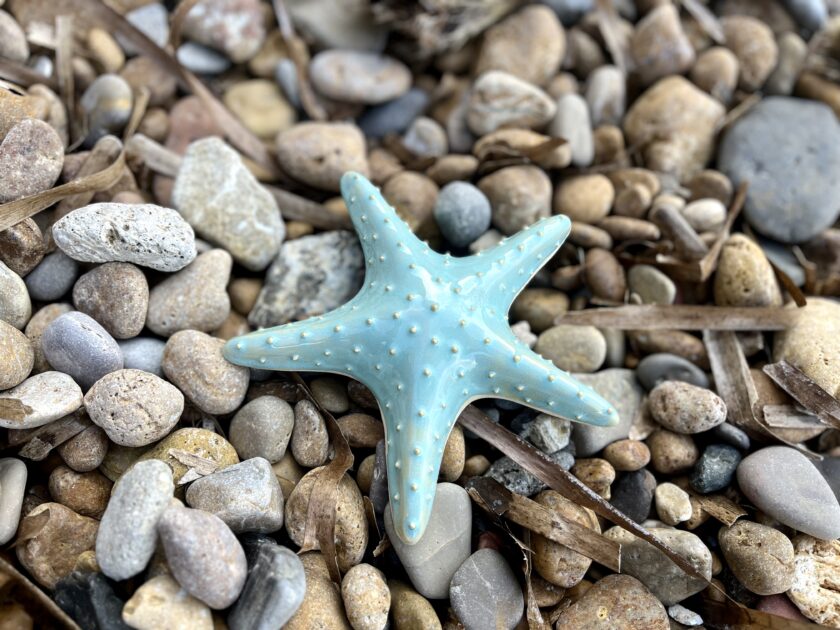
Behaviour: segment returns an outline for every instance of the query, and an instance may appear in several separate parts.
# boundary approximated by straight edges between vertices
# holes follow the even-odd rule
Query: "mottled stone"
[[[714,292],[715,304],[722,306],[742,306],[746,307],[773,306],[782,306],[782,296],[772,266],[758,244],[741,233],[729,237],[722,247],[714,282]]]
[[[690,478],[691,487],[699,492],[705,494],[725,489],[730,485],[741,457],[737,449],[729,445],[712,444],[707,446],[694,468]]]
[[[0,319],[0,356],[5,357],[0,364],[0,391],[9,389],[16,386],[25,380],[31,374],[34,363],[34,352],[30,340],[20,331]]]
[[[787,594],[790,599],[806,617],[817,623],[835,627],[840,623],[840,596],[834,586],[837,573],[840,568],[840,543],[836,540],[822,541],[804,534],[798,534],[793,541],[795,554],[793,583]]]
[[[467,630],[478,630],[489,627],[501,630],[514,630],[524,612],[524,600],[521,588],[514,573],[503,556],[496,549],[484,548],[475,552],[461,565],[452,577],[449,592],[451,604],[459,620]]]
[[[756,91],[760,89],[770,74],[776,66],[778,58],[778,47],[772,30],[764,21],[748,15],[726,15],[721,18],[720,22],[726,45],[737,57],[740,65],[739,84],[742,89],[749,91]]]
[[[61,173],[64,160],[64,145],[60,137],[50,125],[43,121],[29,118],[19,122],[9,130],[0,144],[0,181],[4,182],[0,195],[0,203],[4,203],[39,193],[51,188]],[[6,14],[0,10],[0,17]]]
[[[0,293],[4,298],[0,304],[0,320],[5,321],[20,330],[24,329],[32,314],[32,304],[26,286],[22,278],[0,261]]]
[[[83,399],[82,391],[71,376],[57,371],[49,371],[32,376],[13,388],[0,393],[0,400],[17,400],[24,406],[19,413],[15,407],[4,409],[0,414],[0,427],[15,429],[27,429],[39,427],[69,414],[81,407]]]
[[[324,630],[352,630],[346,618],[339,589],[332,581],[324,558],[320,552],[310,552],[299,556],[305,575],[305,595],[297,611],[285,625],[283,630],[310,630],[315,627]],[[269,630],[269,628],[262,628],[259,630]]]
[[[640,409],[644,392],[638,383],[632,370],[620,368],[613,368],[593,374],[576,374],[575,377],[582,383],[591,387],[608,401],[615,406],[619,420],[617,424],[611,427],[601,427],[585,424],[575,424],[572,437],[578,456],[587,457],[593,455],[612,442],[628,437],[630,428]]]
[[[594,372],[600,368],[606,356],[606,342],[599,330],[591,326],[557,325],[541,333],[534,348],[536,352],[552,362],[560,369],[571,372],[589,373]]]
[[[504,126],[531,128],[541,127],[552,119],[556,111],[556,105],[547,94],[535,86],[506,72],[492,70],[484,73],[474,82],[467,107],[466,118],[469,129],[478,135],[490,133]]]
[[[343,578],[341,586],[342,596],[348,619],[354,630],[382,630],[387,626],[391,600],[391,594],[383,574],[379,570],[368,564],[360,564],[351,568]]]
[[[593,630],[635,630],[641,628],[648,630],[668,630],[670,626],[667,614],[663,605],[640,581],[629,575],[608,575],[597,582],[584,593],[582,597],[561,613],[555,624],[555,630],[575,630],[579,628],[587,628]]]
[[[0,232],[0,261],[15,273],[21,277],[25,276],[35,268],[44,256],[46,248],[41,230],[37,223],[32,218],[28,218]]]
[[[352,103],[377,104],[392,100],[405,94],[411,86],[412,78],[411,72],[403,63],[392,57],[375,53],[350,50],[333,49],[323,51],[314,56],[309,66],[309,72],[314,88],[320,93],[333,100]]]
[[[611,488],[611,502],[613,506],[624,513],[630,518],[640,524],[648,517],[653,499],[656,486],[656,479],[646,468],[626,473],[620,476]]]
[[[687,471],[693,467],[699,458],[699,451],[690,435],[676,433],[663,429],[657,429],[646,439],[651,455],[651,466],[656,472],[664,474],[673,474]]]
[[[629,43],[630,51],[641,79],[646,85],[666,76],[683,74],[691,67],[695,59],[695,51],[681,24],[678,9],[670,4],[662,4],[651,10],[636,25]]]
[[[511,458],[504,456],[493,462],[486,471],[485,475],[500,483],[512,492],[525,496],[530,496],[544,490],[547,486],[544,482],[525,470]],[[569,470],[574,465],[575,460],[568,448],[549,455],[549,459],[565,470]]]
[[[441,623],[432,605],[428,600],[405,584],[395,580],[389,580],[392,602],[392,615],[395,630],[442,630]]]
[[[792,585],[794,578],[794,548],[789,538],[779,531],[768,526],[741,519],[730,527],[722,527],[718,533],[718,540],[723,554],[729,567],[741,584],[754,593],[768,595],[786,592]]]
[[[149,290],[148,283],[142,271],[130,263],[113,262],[103,264],[84,274],[77,280],[73,289],[73,302],[77,309],[96,320],[116,339],[128,339],[136,336],[142,331],[146,318],[149,299]]]
[[[580,582],[591,565],[591,560],[563,545],[537,534],[531,534],[531,547],[534,553],[533,560],[533,568],[540,576],[553,585],[564,588],[571,588]],[[600,533],[600,528],[597,518],[592,511],[576,504],[553,490],[545,490],[536,496],[535,501],[556,515]]]
[[[182,478],[193,470],[187,458],[191,456],[204,460],[207,465],[219,470],[238,463],[239,459],[232,445],[221,436],[206,429],[188,427],[176,430],[148,451],[138,453],[138,449],[130,449],[123,455],[129,461],[124,465],[128,468],[138,456],[141,462],[151,459],[161,460],[170,467],[175,483],[180,485]],[[112,446],[109,453],[117,450]]]
[[[356,125],[345,123],[302,122],[280,133],[277,138],[277,159],[283,170],[294,178],[314,187],[334,192],[340,191],[339,180],[346,171],[354,171],[366,176],[370,173],[366,155],[366,145],[364,136]]]
[[[727,414],[726,405],[720,397],[710,390],[680,381],[673,380],[660,383],[649,394],[649,409],[654,419],[669,429],[678,433],[691,434],[706,431],[724,422]]]
[[[86,472],[97,469],[103,461],[108,450],[109,442],[106,434],[100,427],[93,425],[86,428],[80,433],[58,446],[57,452],[69,467],[78,472]]]
[[[268,395],[259,397],[249,402],[238,411],[231,422],[228,434],[231,442],[241,459],[246,460],[255,457],[261,457],[273,464],[281,460],[285,454],[293,430],[295,418],[292,408],[287,401]]]
[[[250,79],[233,83],[224,93],[223,102],[242,122],[245,127],[262,139],[271,140],[280,132],[290,127],[295,123],[297,116],[294,106],[284,96],[277,82],[266,79]],[[206,165],[204,171],[219,172],[211,165]],[[237,169],[237,162],[227,159],[227,164]],[[240,213],[241,209],[231,204],[234,213]],[[178,176],[180,180],[184,168],[183,163]],[[221,178],[228,178],[228,173],[221,172]],[[214,139],[215,144],[225,146],[218,139]],[[200,186],[195,186],[196,193],[201,190]],[[266,194],[267,199],[273,199],[270,194]]]
[[[296,462],[303,466],[312,467],[321,466],[326,462],[329,450],[329,436],[325,422],[317,408],[311,401],[305,399],[296,403],[294,411],[294,424],[289,445],[292,454]]]
[[[164,574],[152,578],[140,586],[126,603],[122,611],[122,620],[137,630],[155,630],[162,627],[196,630],[213,630],[213,621],[210,609],[202,602],[188,594],[171,576]]]
[[[24,498],[27,478],[27,468],[25,463],[19,459],[7,457],[0,459],[0,506],[0,544],[4,545],[14,537],[17,530]]]
[[[258,0],[205,0],[190,9],[184,18],[183,25],[183,34],[192,40],[224,53],[233,63],[241,63],[253,57],[260,48],[265,37],[264,15]]]
[[[551,212],[551,198],[552,190],[550,178],[540,169],[533,166],[511,166],[499,170],[481,179],[478,184],[479,189],[485,194],[491,204],[493,224],[506,235],[514,234],[542,218],[549,216]]]
[[[66,466],[60,465],[52,470],[49,477],[48,486],[51,498],[79,514],[96,518],[100,518],[108,503],[111,493],[112,483],[103,475],[96,471],[80,473],[73,470]]]

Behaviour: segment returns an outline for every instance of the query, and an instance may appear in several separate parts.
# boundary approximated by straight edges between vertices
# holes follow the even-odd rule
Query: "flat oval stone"
[[[760,246],[743,234],[734,234],[725,241],[722,248],[714,281],[714,294],[715,304],[722,306],[781,306],[783,301],[773,269]]]
[[[179,584],[169,575],[163,574],[152,578],[139,587],[125,604],[122,611],[122,619],[133,628],[157,628],[170,627],[189,628],[193,630],[213,630],[212,612],[206,605],[183,590]]]
[[[32,370],[34,363],[34,352],[30,340],[20,331],[0,319],[0,356],[5,357],[0,364],[0,391],[15,387],[28,377]]]
[[[0,319],[20,330],[24,329],[32,314],[32,307],[27,288],[22,278],[0,261],[0,294],[4,298],[0,303]]]
[[[428,600],[405,584],[397,580],[389,580],[392,602],[392,617],[394,621],[395,628],[411,628],[416,627],[431,630],[441,630],[442,626],[434,608]]]
[[[82,391],[71,376],[57,371],[50,371],[32,376],[10,390],[0,393],[0,400],[20,401],[21,407],[4,408],[0,413],[0,427],[15,429],[25,429],[36,428],[70,414],[82,406],[83,398]]]
[[[59,465],[50,472],[48,483],[50,495],[54,500],[82,515],[99,519],[105,510],[111,495],[112,482],[98,471],[80,472],[75,471],[64,465]]]
[[[667,630],[671,627],[664,606],[640,581],[629,575],[608,575],[597,582],[585,592],[583,596],[561,613],[554,626],[555,630],[575,630],[582,628],[597,630],[636,630],[640,628],[647,630]]]
[[[451,604],[458,618],[467,630],[481,630],[488,627],[499,629],[512,630],[516,627],[524,612],[524,598],[517,579],[504,557],[493,548],[484,548],[473,553],[458,569],[452,577],[449,591]]]
[[[542,127],[554,117],[557,106],[543,90],[506,72],[493,70],[482,73],[474,83],[470,96],[466,114],[467,123],[471,131],[480,136],[490,133],[504,126],[531,128]]]
[[[175,430],[151,449],[145,452],[136,453],[139,449],[124,449],[129,460],[124,466],[129,467],[137,457],[141,461],[156,459],[163,461],[172,469],[173,477],[176,483],[180,484],[182,477],[190,471],[191,467],[181,461],[179,457],[183,458],[184,453],[206,460],[208,464],[220,470],[239,462],[237,455],[231,444],[221,436],[209,430],[191,427]],[[112,447],[109,452],[115,451],[117,447]]]
[[[768,526],[741,519],[729,527],[722,527],[718,533],[718,539],[724,556],[728,565],[740,583],[753,593],[764,595],[783,593],[791,587],[794,579],[794,548],[789,538],[779,531]]]
[[[379,104],[399,97],[406,93],[411,86],[412,78],[411,72],[403,63],[389,56],[363,51],[332,49],[317,53],[309,64],[310,77],[316,90],[328,98],[344,102],[370,104]]]
[[[128,262],[166,272],[177,271],[193,261],[196,253],[193,228],[174,210],[150,204],[96,203],[74,210],[53,225],[52,234],[57,245],[70,257],[82,262]]]
[[[351,568],[344,577],[341,584],[341,593],[348,619],[355,630],[380,630],[387,626],[391,600],[391,595],[384,575],[379,570],[368,564],[360,564]]]
[[[210,0],[190,9],[185,17],[183,25],[184,35],[190,39],[224,53],[234,63],[244,62],[254,57],[262,45],[265,38],[264,16],[258,0],[238,0],[234,2],[227,0]]]
[[[840,506],[831,488],[817,469],[805,456],[794,449],[784,446],[771,446],[754,452],[742,460],[737,469],[737,478],[740,489],[756,507],[785,525],[820,539],[831,540],[840,537]]]
[[[340,189],[339,180],[346,171],[354,171],[366,176],[369,174],[365,137],[356,125],[341,123],[303,122],[280,133],[277,138],[277,159],[283,170],[296,179],[317,188],[338,193]]]
[[[98,322],[116,339],[125,339],[135,337],[142,331],[146,318],[149,300],[149,287],[145,276],[140,269],[129,263],[114,262],[100,265],[80,277],[73,288],[73,302],[78,310],[90,316]]]
[[[685,382],[700,387],[709,388],[709,379],[702,370],[689,361],[679,356],[667,353],[656,353],[644,357],[639,363],[636,369],[636,375],[640,383],[649,391],[662,382],[672,380]]]
[[[285,454],[292,432],[295,419],[292,407],[283,399],[268,395],[258,397],[244,405],[232,419],[228,433],[229,439],[242,460],[258,457],[264,458],[273,464],[281,460]]]
[[[17,530],[24,498],[27,475],[27,468],[25,463],[17,458],[8,457],[0,459],[0,509],[0,544],[4,545],[13,538]]]
[[[86,472],[94,470],[102,464],[108,450],[109,442],[106,434],[100,427],[92,425],[59,446],[57,452],[70,468],[78,472]]]
[[[164,463],[156,459],[137,463],[123,475],[115,486],[110,500],[101,521],[96,543],[97,562],[105,574],[116,580],[126,579],[143,571],[154,553],[157,541],[157,523],[172,499],[174,486],[171,469]]]
[[[72,376],[86,390],[103,376],[123,367],[122,354],[116,342],[100,324],[84,313],[75,311],[60,316],[47,326],[43,334],[41,342],[45,357],[51,366]]]
[[[557,325],[541,333],[534,348],[536,352],[554,363],[558,368],[571,372],[579,372],[588,373],[597,371],[606,359],[606,342],[604,337],[597,328],[590,326]]]
[[[61,173],[64,160],[64,145],[60,137],[50,125],[40,120],[29,118],[20,122],[10,129],[0,145],[0,179],[3,183],[3,188],[0,192],[0,204],[39,193],[51,188]]]

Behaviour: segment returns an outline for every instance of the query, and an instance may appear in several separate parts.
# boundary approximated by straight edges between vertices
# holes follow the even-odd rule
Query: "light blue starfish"
[[[506,315],[515,297],[558,249],[570,231],[570,220],[563,215],[544,219],[488,250],[463,259],[439,254],[418,239],[367,179],[353,172],[342,176],[341,189],[366,259],[365,285],[350,302],[324,315],[259,331],[228,341],[223,354],[230,362],[254,368],[338,373],[360,380],[378,399],[386,432],[387,473],[394,528],[408,545],[420,539],[429,518],[446,440],[461,411],[473,400],[489,397],[504,398],[548,413],[591,424],[609,427],[618,421],[617,412],[602,397],[532,351],[514,336]]]

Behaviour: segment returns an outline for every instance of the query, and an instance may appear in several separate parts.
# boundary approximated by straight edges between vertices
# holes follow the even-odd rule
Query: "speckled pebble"
[[[737,467],[741,460],[741,456],[737,449],[729,445],[711,444],[705,448],[702,455],[695,465],[690,478],[690,485],[697,491],[703,494],[714,492],[727,488],[731,483]]]
[[[0,144],[0,179],[3,183],[3,187],[0,191],[0,203],[4,203],[39,193],[51,188],[60,175],[64,161],[64,145],[60,137],[52,127],[44,121],[28,118],[16,124],[8,131]],[[9,16],[0,10],[0,18]],[[3,30],[2,25],[4,20],[0,19],[0,34]]]
[[[206,460],[206,464],[218,471],[240,462],[234,447],[224,437],[205,429],[188,427],[174,431],[149,450],[129,449],[112,445],[109,451],[109,458],[120,453],[121,465],[128,467],[137,459],[144,461],[151,459],[161,460],[171,468],[175,483],[181,485],[182,478],[189,473],[195,479],[192,468],[187,457],[191,456]]]
[[[663,474],[673,474],[687,471],[694,466],[700,455],[697,447],[693,439],[690,435],[672,432],[665,429],[657,429],[647,439],[647,444],[651,454],[651,467],[657,472]]]
[[[363,563],[352,567],[343,578],[341,585],[341,591],[346,613],[353,630],[383,630],[387,625],[391,602],[391,594],[384,576],[381,571],[368,564]]]
[[[531,534],[531,547],[533,551],[533,567],[537,574],[550,583],[563,588],[571,588],[580,582],[591,565],[591,560],[567,547],[537,534]],[[535,497],[536,502],[558,516],[599,533],[600,529],[597,518],[592,511],[576,504],[553,490],[545,490]]]
[[[130,263],[113,262],[101,265],[86,273],[77,280],[73,289],[73,302],[78,310],[90,316],[102,325],[115,339],[125,339],[137,336],[142,330],[146,319],[149,297],[148,283],[142,271]]]
[[[442,626],[434,608],[428,600],[405,584],[396,580],[389,580],[392,602],[392,617],[394,621],[395,630],[441,630]]]
[[[294,411],[294,424],[289,445],[293,456],[300,465],[308,467],[322,466],[326,461],[329,449],[329,437],[324,419],[313,403],[305,399],[296,403]]]
[[[59,465],[50,472],[48,483],[49,492],[52,499],[81,515],[99,519],[105,510],[111,496],[112,482],[98,471],[78,472],[64,465]]]
[[[730,527],[722,527],[717,534],[721,550],[728,565],[740,583],[752,592],[761,595],[771,595],[785,592],[792,586],[794,578],[794,548],[789,538],[779,531],[771,527],[743,519],[740,519]]]
[[[725,241],[721,250],[714,282],[714,296],[715,304],[721,306],[759,307],[764,306],[781,306],[783,299],[772,266],[759,245],[743,234],[734,234]]]
[[[32,314],[32,304],[25,284],[21,277],[0,261],[0,293],[4,298],[0,303],[0,320],[5,321],[20,330],[24,329]]]
[[[607,575],[597,582],[560,614],[555,625],[555,630],[577,630],[584,627],[590,630],[636,630],[642,628],[646,630],[668,630],[670,626],[667,614],[661,602],[638,580],[630,575]]]
[[[478,183],[478,187],[490,202],[492,213],[492,224],[505,234],[512,235],[542,218],[547,217],[551,214],[551,204],[552,184],[546,173],[537,167],[529,166],[508,166],[484,177]]]
[[[295,421],[293,409],[286,401],[274,396],[267,395],[259,397],[249,402],[238,411],[231,422],[229,430],[229,439],[242,460],[258,457],[264,458],[273,464],[281,460],[285,454],[290,440]]]
[[[103,462],[109,446],[109,441],[106,434],[100,427],[92,425],[57,447],[57,452],[69,467],[78,472],[86,472],[98,468]]]
[[[280,133],[277,138],[277,159],[283,170],[296,179],[314,187],[334,192],[339,192],[339,180],[345,171],[354,171],[366,176],[370,173],[366,155],[366,141],[358,127],[347,123],[302,122]]]
[[[186,15],[183,22],[183,32],[186,37],[224,53],[233,63],[240,63],[251,59],[259,50],[265,38],[264,16],[258,0],[204,0],[201,4],[195,5]]]
[[[516,576],[503,556],[496,549],[484,548],[473,553],[458,569],[452,577],[449,593],[451,604],[459,620],[467,630],[481,630],[488,627],[492,627],[498,630],[513,630],[519,622],[524,612],[524,600],[521,588]]]
[[[11,389],[0,393],[0,399],[10,399],[19,400],[24,406],[24,411],[17,413],[11,408],[0,411],[0,427],[16,429],[27,429],[41,426],[74,412],[82,405],[82,392],[78,385],[69,375],[55,371],[48,371],[30,377]]]
[[[604,450],[604,458],[611,463],[617,471],[628,472],[638,470],[648,464],[650,460],[650,453],[649,449],[645,443],[637,440],[629,439],[622,439],[609,444]]]
[[[649,399],[649,408],[654,419],[667,428],[679,433],[691,434],[706,431],[724,422],[727,414],[726,405],[720,397],[710,390],[679,381],[667,381],[658,385],[651,391]]]
[[[834,586],[837,573],[840,568],[840,542],[836,540],[822,541],[804,534],[799,534],[793,540],[795,555],[795,565],[793,582],[787,596],[806,617],[817,623],[835,627],[840,623],[840,596]]]
[[[571,372],[595,372],[600,368],[606,357],[606,341],[598,329],[592,326],[559,325],[548,329],[539,335],[535,348],[536,352],[554,363],[558,368]]]
[[[125,604],[122,613],[122,620],[132,628],[139,630],[155,630],[162,627],[196,630],[213,630],[212,612],[206,605],[183,590],[176,580],[167,574],[154,576],[139,587]]]
[[[20,331],[0,319],[0,356],[4,357],[0,364],[0,391],[15,387],[26,379],[32,371],[34,363],[34,351],[30,340]]]
[[[326,630],[351,630],[344,611],[340,591],[332,581],[324,558],[320,552],[310,552],[299,556],[305,576],[305,595],[297,611],[287,623],[283,626],[284,630],[310,630],[314,628],[322,628]],[[249,628],[241,628],[236,630],[252,630]],[[271,628],[277,627],[272,624]]]
[[[673,526],[690,519],[692,515],[692,507],[688,493],[674,484],[669,482],[658,484],[654,493],[656,508],[658,516],[665,524]]]
[[[406,93],[411,86],[412,76],[408,68],[398,60],[388,56],[368,52],[334,49],[320,52],[311,61],[309,67],[310,77],[316,90],[328,98],[344,102],[370,104],[379,104],[399,97]]]

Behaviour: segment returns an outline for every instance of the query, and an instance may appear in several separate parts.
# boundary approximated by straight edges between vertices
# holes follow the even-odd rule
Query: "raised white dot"
[[[399,319],[401,315],[399,311],[395,311],[392,315],[393,319]]]
[[[413,450],[414,454],[419,456],[421,454],[421,450],[419,447],[415,447]]]
[[[334,332],[339,332],[342,330],[342,326],[340,325],[336,325],[334,328]]]
[[[264,364],[266,363],[266,358],[264,357],[260,357],[259,359],[259,363]]]
[[[439,306],[437,303],[433,303],[430,308],[433,312],[437,312],[439,310]]]
[[[495,371],[492,371],[488,372],[488,376],[491,380],[492,379],[496,376],[496,372]]]
[[[436,337],[432,337],[431,339],[431,343],[434,345],[438,345],[439,343],[439,339]]]
[[[389,354],[392,356],[396,354],[396,349],[392,347],[393,348],[389,348]]]
[[[454,345],[452,345],[450,349],[453,354],[455,354],[459,352],[459,350],[458,346]]]
[[[519,355],[515,355],[513,356],[513,360],[515,363],[519,363],[521,360],[521,356]]]
[[[413,531],[414,530],[416,529],[416,523],[414,522],[410,522],[408,525],[409,529]]]
[[[297,361],[300,359],[300,355],[298,354],[293,354],[291,357],[292,361]]]
[[[353,352],[357,354],[361,352],[361,348],[359,346],[355,346],[353,349]]]
[[[428,377],[429,376],[431,375],[431,370],[428,368],[424,368],[423,371],[424,376]]]

